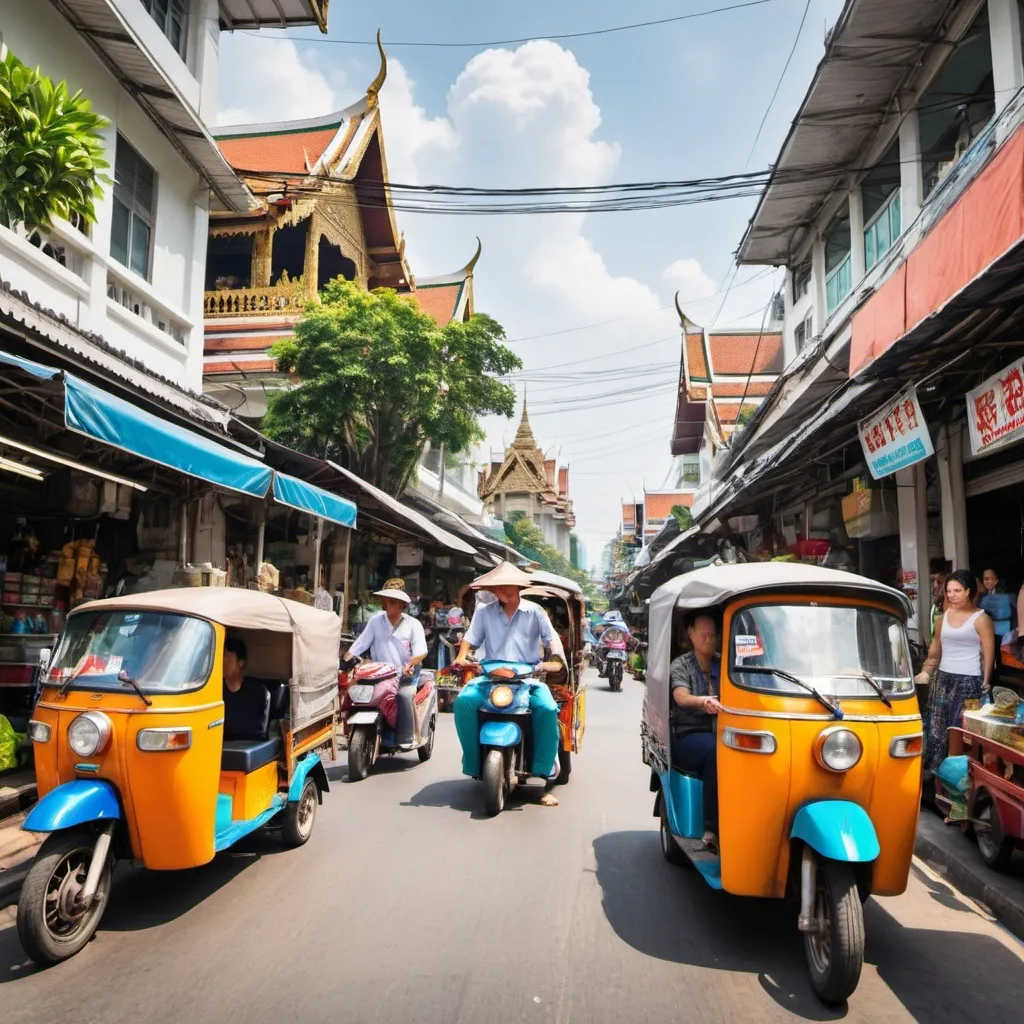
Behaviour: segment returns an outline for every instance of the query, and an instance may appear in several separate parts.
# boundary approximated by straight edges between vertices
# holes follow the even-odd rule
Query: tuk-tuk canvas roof
[[[170,589],[87,602],[72,613],[128,610],[169,612],[204,618],[232,629],[288,633],[293,636],[292,649],[291,707],[292,729],[297,730],[327,713],[337,699],[341,620],[337,615],[269,594],[235,588],[211,587]]]
[[[568,590],[577,595],[582,594],[582,589],[576,582],[568,578],[552,573],[541,570],[536,570],[528,574],[532,582],[536,584]]]

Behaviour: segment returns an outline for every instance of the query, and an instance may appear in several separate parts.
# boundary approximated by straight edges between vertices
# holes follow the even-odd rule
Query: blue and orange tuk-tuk
[[[913,854],[922,780],[922,729],[905,626],[911,608],[905,594],[856,575],[799,564],[762,563],[707,567],[672,579],[652,594],[643,736],[663,854],[671,863],[692,865],[710,886],[736,895],[769,898],[795,897],[799,901],[798,928],[802,933],[813,990],[826,1003],[843,1002],[857,986],[864,958],[863,902],[871,895],[897,895],[905,891]],[[686,626],[700,613],[717,622],[721,643],[719,710],[712,714],[718,795],[717,848],[705,840],[702,779],[672,764],[670,663],[686,637]]]
[[[64,630],[44,672],[42,693],[29,726],[40,798],[22,828],[47,834],[22,887],[17,918],[19,936],[28,956],[44,967],[75,955],[95,933],[110,896],[114,859],[132,859],[155,871],[199,867],[258,828],[277,828],[291,846],[303,845],[312,833],[318,805],[329,784],[321,757],[334,757],[337,713],[340,621],[336,615],[264,593],[226,588],[184,588],[91,602],[69,614]],[[228,637],[240,639],[247,649],[244,687],[257,680],[265,687],[265,733],[225,740],[224,649]]]

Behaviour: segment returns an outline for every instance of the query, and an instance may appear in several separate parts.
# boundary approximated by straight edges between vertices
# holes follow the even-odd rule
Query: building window
[[[183,60],[186,54],[187,32],[188,0],[142,0],[142,4]]]
[[[861,187],[863,204],[865,255],[865,267],[868,271],[881,259],[897,240],[901,231],[900,182],[900,167],[899,146],[897,141],[890,149],[879,164],[863,181]]]
[[[937,79],[922,97],[918,106],[924,192],[927,198],[957,163],[965,151],[995,116],[995,104],[990,37],[987,9],[983,6],[970,29],[956,47]]]
[[[806,317],[801,323],[797,325],[794,331],[794,336],[796,351],[798,354],[810,342],[813,336],[813,314]]]
[[[684,455],[682,459],[682,474],[681,483],[683,487],[698,487],[701,481],[701,475],[700,458],[699,454],[693,454],[691,455]]]
[[[149,278],[155,178],[153,170],[122,136],[118,134],[116,147],[111,244],[111,256],[119,262],[144,278]]]
[[[825,235],[826,311],[830,316],[852,289],[850,221],[848,211],[845,210],[834,218]]]
[[[795,305],[802,298],[808,294],[810,285],[812,270],[810,260],[796,268],[793,273],[793,301]]]

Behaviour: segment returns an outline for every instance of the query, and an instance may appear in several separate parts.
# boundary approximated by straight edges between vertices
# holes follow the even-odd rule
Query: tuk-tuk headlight
[[[78,715],[71,723],[68,729],[68,743],[74,753],[81,757],[90,757],[103,752],[109,744],[112,730],[112,723],[108,716],[98,711],[90,711]]]
[[[824,730],[819,736],[815,748],[816,758],[821,766],[832,772],[845,772],[853,768],[859,761],[862,755],[862,745],[855,733],[844,727],[833,727]]]
[[[503,684],[492,687],[489,696],[490,703],[494,706],[500,708],[508,707],[513,701],[514,697],[514,693],[511,687]]]

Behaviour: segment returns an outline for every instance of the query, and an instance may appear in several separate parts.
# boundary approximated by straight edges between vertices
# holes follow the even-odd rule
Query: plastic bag
[[[969,785],[968,766],[969,760],[966,755],[948,756],[941,763],[936,774],[938,778],[951,793],[963,794],[967,792]]]

